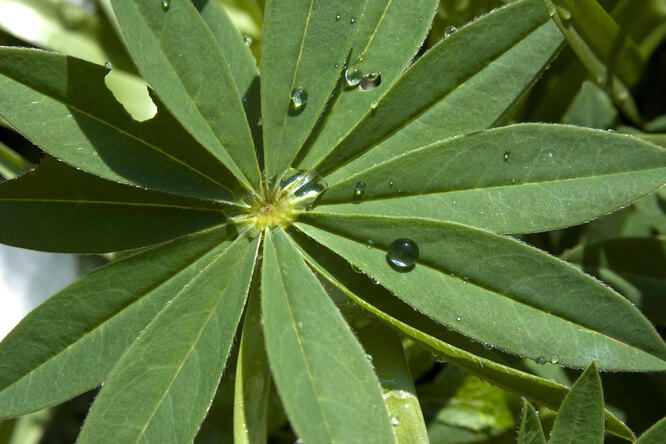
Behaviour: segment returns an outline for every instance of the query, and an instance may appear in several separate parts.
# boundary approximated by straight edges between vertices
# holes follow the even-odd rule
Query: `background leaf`
[[[91,408],[78,440],[81,444],[101,441],[180,443],[192,441],[210,405],[224,368],[243,309],[250,283],[260,238],[251,240],[241,235],[204,265],[151,322],[124,354],[113,369]]]
[[[0,212],[11,214],[12,218],[5,218],[0,229],[0,241],[9,245],[45,251],[76,253],[96,253],[117,251],[141,247],[172,239],[209,227],[225,223],[224,208],[221,203],[191,199],[159,192],[145,190],[104,180],[77,170],[51,158],[47,158],[36,169],[20,177],[0,185]]]
[[[546,442],[538,415],[534,408],[528,401],[524,401],[523,408],[523,417],[518,438],[518,444],[546,444]]]
[[[262,311],[267,351],[272,372],[277,388],[293,427],[298,436],[306,442],[350,442],[385,443],[396,442],[379,385],[368,360],[349,327],[312,273],[281,230],[266,231],[262,283]]]
[[[636,444],[658,444],[663,438],[664,434],[666,434],[666,418],[664,418],[654,425],[643,434],[639,438],[636,442]]]
[[[4,418],[20,415],[62,402],[97,386],[105,379],[115,363],[155,315],[208,263],[226,246],[225,240],[234,233],[228,227],[223,227],[181,238],[158,247],[118,261],[90,273],[55,295],[27,316],[0,344],[0,417]],[[50,390],[42,390],[46,384]]]

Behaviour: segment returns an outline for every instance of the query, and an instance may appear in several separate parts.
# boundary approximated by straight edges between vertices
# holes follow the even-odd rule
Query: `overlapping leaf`
[[[218,202],[200,200],[154,191],[145,190],[101,179],[70,167],[63,163],[48,157],[36,169],[19,178],[0,184],[0,213],[12,216],[3,218],[0,228],[0,241],[10,245],[46,251],[78,253],[98,253],[118,251],[146,246],[198,231],[205,228],[225,223],[224,208],[228,206]]]
[[[523,415],[518,438],[518,444],[546,444],[546,441],[543,432],[542,426],[537,413],[532,405],[528,401],[524,401],[523,410]]]
[[[82,444],[102,441],[180,443],[192,441],[209,407],[225,365],[242,312],[249,287],[260,238],[251,240],[241,235],[233,242],[218,249],[217,254],[201,267],[187,284],[181,288],[169,303],[150,323],[123,355],[109,375],[88,415],[78,440]]]
[[[168,0],[166,9],[160,1],[152,2],[137,0],[113,0],[112,3],[132,55],[140,71],[174,116],[207,150],[221,161],[246,188],[250,189],[259,185],[260,175],[251,134],[243,109],[241,98],[229,64],[210,30],[189,0]]]
[[[225,226],[179,239],[159,247],[116,262],[89,274],[55,295],[25,318],[0,344],[0,417],[13,417],[62,402],[96,386],[103,382],[119,358],[155,315],[216,256],[227,246],[226,240],[235,232]]]

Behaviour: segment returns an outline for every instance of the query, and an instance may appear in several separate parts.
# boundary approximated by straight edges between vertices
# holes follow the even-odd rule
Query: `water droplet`
[[[302,328],[303,327],[303,323],[299,321],[297,325],[298,325],[298,328]]]
[[[335,68],[339,68],[339,63],[335,63]]]
[[[352,263],[350,264],[353,271],[357,273],[363,273],[363,270],[354,264]]]
[[[298,199],[298,200],[302,200],[311,198],[315,197],[323,191],[323,187],[316,183],[312,183],[299,188],[294,194]]]
[[[104,66],[107,70],[111,70],[112,68],[112,63],[108,61],[104,64]]]
[[[461,317],[459,316],[457,317],[456,318],[457,321],[461,321]]]
[[[363,62],[365,58],[365,52],[362,52],[358,57],[358,63]]]
[[[511,151],[508,150],[504,152],[503,159],[505,162],[510,160]]]
[[[419,256],[419,249],[417,244],[413,240],[405,238],[401,238],[394,241],[389,245],[387,253],[387,258],[390,265],[397,271],[409,271],[414,268],[416,261]]]
[[[356,22],[356,18],[355,17],[351,17],[350,22],[352,24],[354,24]]]
[[[445,29],[444,33],[444,37],[447,38],[454,34],[457,30],[458,29],[454,26],[447,26]]]
[[[398,417],[392,417],[391,420],[391,425],[395,427],[397,427],[400,423],[400,422]]]
[[[378,106],[378,102],[374,101],[376,102],[372,102],[370,106],[371,110],[376,110]]]
[[[244,35],[243,37],[245,45],[248,47],[249,47],[252,45],[253,41],[252,37],[248,35]]]
[[[538,357],[535,361],[538,365],[542,365],[546,364],[547,361],[545,357]]]
[[[336,21],[339,21],[341,18],[341,14],[336,14]]]
[[[361,200],[363,197],[366,188],[366,184],[363,182],[358,182],[355,187],[354,190],[354,195],[353,193],[354,200]]]
[[[297,88],[292,91],[291,100],[290,106],[293,111],[302,111],[305,107],[308,101],[308,95],[305,89]]]
[[[485,343],[484,346],[485,349],[488,350],[492,350],[493,348],[494,347],[490,344],[489,343]]]
[[[388,185],[390,186],[388,187],[393,187],[394,185],[394,181],[392,180],[390,180]]]
[[[360,83],[361,89],[366,91],[371,90],[377,87],[381,84],[381,73],[372,72],[367,74],[362,78]]]
[[[353,67],[345,70],[345,80],[349,87],[354,87],[358,86],[361,82],[363,78],[363,74],[361,70],[357,67]]]
[[[552,365],[553,364],[557,364],[559,361],[559,357],[557,355],[553,355],[550,361]]]
[[[511,185],[515,185],[517,182],[515,178],[514,177],[511,181]]]
[[[374,242],[372,240],[368,240],[366,245],[368,249],[372,249],[374,245]]]
[[[162,8],[165,12],[169,10],[170,6],[170,0],[162,0],[161,3]]]

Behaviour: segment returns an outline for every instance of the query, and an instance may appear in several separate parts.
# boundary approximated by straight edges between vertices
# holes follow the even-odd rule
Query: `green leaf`
[[[268,177],[279,176],[287,169],[313,129],[326,105],[330,95],[339,80],[351,47],[352,40],[358,28],[364,1],[350,0],[342,2],[290,0],[269,0],[266,4],[264,22],[264,40],[262,45],[261,74],[261,92],[265,164]],[[300,89],[307,94],[307,103],[298,108],[292,106],[291,96]]]
[[[584,271],[598,278],[619,290],[633,302],[655,323],[660,326],[666,326],[666,237],[647,238],[621,238],[578,246],[566,252],[562,258],[581,266]]]
[[[594,83],[589,81],[585,81],[576,95],[562,118],[562,123],[600,129],[608,129],[613,127],[617,118],[618,113],[613,104],[609,96],[599,87]]]
[[[327,107],[326,121],[313,144],[304,155],[299,165],[299,169],[312,169],[356,123],[388,89],[397,80],[419,49],[429,30],[438,2],[434,0],[419,0],[407,2],[388,0],[371,0],[366,2],[359,27],[347,65],[340,65],[342,71],[358,69],[364,76],[373,73],[379,74],[379,84],[373,90],[365,81],[353,88],[344,82]]]
[[[610,289],[564,262],[515,240],[466,226],[415,218],[340,216],[320,213],[314,210],[303,215],[296,226],[308,235],[339,254],[417,310],[446,327],[493,347],[535,360],[555,360],[562,365],[581,368],[596,359],[606,371],[654,371],[666,369],[666,345],[652,326],[632,304]],[[413,270],[401,273],[391,268],[387,255],[388,245],[398,238],[412,239],[420,248],[420,256]],[[367,248],[368,239],[373,242],[373,248]]]
[[[10,245],[45,251],[76,253],[96,253],[117,251],[141,247],[168,240],[209,227],[225,223],[224,208],[221,203],[192,199],[107,181],[77,170],[48,156],[36,169],[18,178],[0,184],[0,213],[11,214],[11,218],[4,218],[0,227],[0,242]]]
[[[228,244],[223,242],[234,233],[226,226],[191,235],[113,263],[92,272],[55,295],[28,315],[0,344],[0,417],[4,418],[23,414],[59,403],[95,387],[105,379],[115,363],[155,315],[208,263]]]
[[[604,440],[604,404],[602,384],[594,361],[574,384],[564,400],[560,408],[552,430],[550,444],[572,444],[576,443],[585,444],[602,444]]]
[[[169,7],[165,12],[161,1],[113,0],[112,3],[132,55],[140,71],[176,118],[199,142],[225,165],[246,188],[258,187],[260,180],[259,169],[250,130],[244,113],[240,95],[227,60],[211,32],[189,0],[168,0]]]
[[[410,371],[405,356],[400,335],[392,328],[368,316],[367,312],[362,312],[352,321],[357,335],[366,352],[372,359],[372,364],[383,388],[385,400],[397,438],[397,442],[401,444],[420,443],[428,443],[428,436],[423,416]]]
[[[654,229],[662,234],[666,234],[666,186],[659,190],[659,191],[636,202],[634,206],[650,223]]]
[[[234,444],[240,444],[266,443],[267,439],[268,402],[271,394],[272,380],[266,354],[261,319],[259,282],[258,278],[253,285],[249,298],[244,318],[243,327],[236,368],[235,379],[233,420]]]
[[[74,166],[106,179],[184,195],[226,200],[230,199],[229,190],[236,193],[238,186],[228,178],[228,174],[215,158],[193,140],[165,109],[160,109],[156,117],[146,122],[136,122],[115,99],[104,83],[108,69],[74,58],[38,50],[21,48],[0,48],[0,112],[18,131],[52,155]]]
[[[518,440],[518,444],[546,444],[546,442],[540,420],[537,413],[534,408],[529,402],[525,400],[523,406],[523,415]]]
[[[266,232],[262,281],[262,311],[267,351],[276,386],[295,431],[306,442],[345,442],[384,443],[396,442],[377,378],[360,345],[337,309],[283,232],[277,229]]]
[[[635,444],[658,444],[663,443],[663,437],[666,436],[666,417],[665,417],[651,427],[639,437]]]
[[[497,355],[489,351],[483,346],[473,347],[479,343],[462,342],[452,330],[444,329],[428,318],[411,309],[408,305],[393,296],[374,281],[364,277],[359,273],[349,274],[349,263],[293,229],[290,233],[297,240],[300,253],[317,272],[342,291],[361,307],[399,330],[442,359],[506,390],[516,393],[551,409],[557,410],[569,389],[562,384],[527,373],[497,362]],[[610,413],[606,412],[608,431],[629,440],[635,439],[633,433],[626,426]]]
[[[19,154],[0,141],[0,176],[5,179],[12,179],[26,172],[31,168],[31,164]]]
[[[386,138],[391,138],[366,154],[359,162],[364,167],[389,159],[398,154],[450,137],[494,126],[515,102],[536,79],[562,44],[563,38],[550,19],[542,3],[536,0],[523,0],[494,11],[483,18],[473,22],[442,41],[422,57],[387,91],[374,110],[369,110],[348,135],[317,168],[324,173],[331,171]],[[334,174],[329,181],[336,182],[340,177]],[[486,91],[493,91],[493,98],[489,97]]]
[[[613,19],[596,0],[543,0],[555,22],[566,37],[569,44],[599,86],[609,91],[615,102],[635,123],[641,121],[638,111],[629,91],[639,79],[645,62],[639,50],[629,36],[627,36]]]
[[[317,203],[322,204],[353,201],[356,184],[363,181],[365,189],[361,203],[317,207],[323,213],[354,215],[418,216],[437,220],[457,222],[504,233],[522,233],[549,230],[577,224],[618,209],[663,185],[666,172],[666,152],[651,144],[627,136],[569,126],[538,124],[524,124],[490,130],[443,141],[403,154],[344,180],[328,188]]]
[[[243,309],[250,284],[260,238],[250,240],[243,235],[221,250],[205,265],[194,276],[150,323],[123,355],[111,372],[90,411],[77,442],[82,444],[102,441],[180,443],[192,441],[210,405],[224,368]]]
[[[666,36],[666,10],[664,6],[663,0],[644,0],[641,4],[641,8],[635,8],[635,2],[632,0],[621,0],[612,8],[612,15],[624,32],[630,36],[637,45],[640,52],[644,60],[648,60],[653,53],[660,45]]]

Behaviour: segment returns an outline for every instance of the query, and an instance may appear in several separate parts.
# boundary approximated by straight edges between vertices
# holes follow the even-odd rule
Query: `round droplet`
[[[112,68],[112,63],[108,61],[104,64],[104,65],[107,70],[111,70]]]
[[[557,364],[559,361],[559,357],[557,355],[553,355],[550,360],[551,364]]]
[[[511,153],[512,152],[508,150],[504,152],[503,159],[506,163],[506,161],[509,161]]]
[[[459,316],[457,317],[456,318],[457,321],[461,321],[461,317]]]
[[[354,200],[361,200],[363,197],[366,188],[366,184],[363,182],[358,182],[355,187],[354,190],[353,196]]]
[[[392,180],[390,180],[388,185],[390,186],[388,187],[393,187],[394,185],[394,181]]]
[[[370,240],[368,240],[366,245],[368,249],[372,249],[374,245],[374,241]]]
[[[365,58],[365,52],[362,52],[358,57],[358,63],[363,62]]]
[[[352,264],[354,263],[350,264],[353,271],[357,273],[363,273],[363,270],[354,264]]]
[[[247,47],[250,47],[253,42],[253,41],[252,37],[248,35],[244,35],[244,42]]]
[[[356,18],[355,17],[351,17],[350,22],[352,24],[354,24],[356,22]]]
[[[162,0],[161,3],[162,8],[165,12],[169,10],[170,6],[170,0]]]
[[[291,109],[294,111],[301,111],[306,105],[308,101],[308,94],[304,89],[298,88],[292,91],[291,100]]]
[[[339,68],[339,63],[335,63],[335,68]]]
[[[374,89],[381,84],[381,73],[372,72],[367,74],[362,78],[360,83],[361,89],[366,91]]]
[[[538,357],[535,361],[538,365],[542,365],[546,364],[547,361],[545,357]]]
[[[389,245],[387,253],[387,259],[390,265],[397,271],[409,271],[414,268],[416,261],[419,256],[419,249],[417,244],[412,239],[402,238],[394,241]]]
[[[341,18],[341,14],[336,14],[336,21],[339,21]]]
[[[493,348],[494,347],[490,344],[489,343],[485,343],[484,346],[485,349],[488,350],[492,350]]]
[[[447,26],[445,29],[444,33],[444,37],[447,38],[454,34],[457,30],[458,29],[454,26]]]
[[[361,82],[363,78],[363,74],[361,70],[357,67],[353,67],[345,70],[345,80],[350,87],[354,87],[358,86]]]
[[[397,427],[400,423],[400,422],[398,417],[392,417],[391,420],[391,425],[395,427]]]
[[[511,185],[515,185],[517,182],[515,178],[514,177],[511,181]]]

